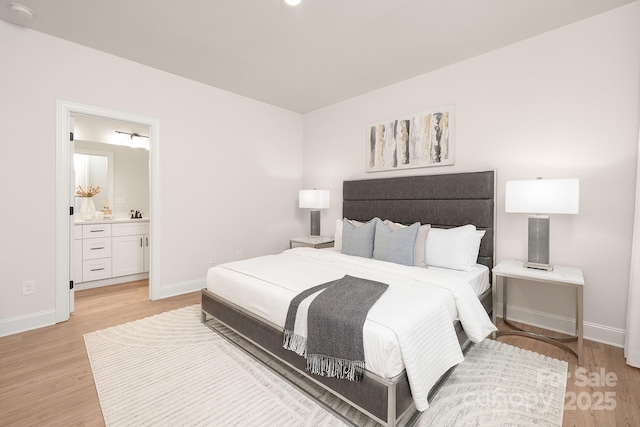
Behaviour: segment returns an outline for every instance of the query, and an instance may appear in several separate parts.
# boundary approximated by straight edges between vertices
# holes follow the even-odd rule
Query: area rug
[[[200,322],[200,305],[194,305],[118,326],[86,334],[84,338],[106,426],[344,426],[345,417],[355,425],[369,427],[379,425],[299,375],[272,361],[260,363]],[[463,363],[458,366],[431,404],[430,408],[416,421],[419,426],[514,425],[560,426],[562,422],[567,363],[491,340],[486,340],[482,344],[472,347]],[[272,369],[288,375],[298,388],[273,373]],[[306,394],[312,395],[325,403],[319,404]],[[326,410],[327,406],[337,413]]]
[[[255,361],[200,322],[200,309],[198,305],[180,309],[88,334],[84,337],[105,423],[107,427],[124,426],[339,426],[344,424],[308,397]]]
[[[487,339],[471,348],[465,356],[464,362],[458,365],[419,420],[418,426],[562,426],[568,363],[506,344]]]

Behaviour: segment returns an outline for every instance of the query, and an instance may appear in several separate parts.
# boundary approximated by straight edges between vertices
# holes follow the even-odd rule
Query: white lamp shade
[[[327,190],[320,190],[315,189],[311,190],[299,190],[299,208],[318,209],[326,209],[330,207],[330,192]]]
[[[506,182],[505,203],[505,212],[510,213],[553,214],[579,214],[579,179],[536,179],[534,180],[518,180]]]

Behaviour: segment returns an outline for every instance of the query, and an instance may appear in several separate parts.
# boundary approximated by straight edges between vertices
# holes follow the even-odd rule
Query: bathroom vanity
[[[79,290],[92,288],[148,278],[149,266],[149,218],[135,219],[122,218],[91,221],[76,221],[74,227],[75,234],[74,243],[74,289]]]

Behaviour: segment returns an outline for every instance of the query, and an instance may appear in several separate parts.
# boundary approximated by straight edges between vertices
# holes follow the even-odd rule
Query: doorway
[[[150,238],[149,227],[149,148],[148,143],[149,127],[135,123],[85,116],[73,115],[74,155],[72,173],[76,177],[73,193],[90,191],[94,188],[99,189],[91,198],[75,197],[74,212],[74,227],[72,251],[74,292],[70,292],[70,311],[75,312],[71,293],[75,297],[76,291],[140,280],[148,278],[148,259]],[[99,226],[110,229],[109,237],[95,235]],[[126,221],[132,216],[143,218],[136,224]],[[83,205],[87,208],[95,208],[95,214],[81,211]],[[81,230],[94,233],[86,236]]]
[[[75,182],[75,177],[70,172],[73,155],[70,136],[74,116],[84,116],[128,122],[148,126],[149,132],[149,205],[152,215],[149,222],[150,233],[154,236],[150,243],[149,298],[153,300],[160,298],[161,276],[160,260],[161,240],[160,226],[161,222],[160,182],[159,119],[62,100],[57,100],[56,143],[56,297],[55,312],[56,322],[61,322],[69,319],[71,305],[70,297],[74,296],[70,288],[70,256],[72,241],[70,235],[72,223],[71,208],[74,204],[73,196],[69,190]]]

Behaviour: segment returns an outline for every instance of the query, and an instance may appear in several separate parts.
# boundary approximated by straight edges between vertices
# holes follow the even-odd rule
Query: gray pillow
[[[431,227],[430,224],[421,224],[416,240],[414,247],[414,266],[420,266],[418,267],[428,268],[428,267],[425,261],[426,257],[426,246],[427,236],[429,231]],[[407,227],[406,226],[389,220],[384,220],[383,223],[393,230],[396,230]]]
[[[410,226],[394,230],[380,221],[376,225],[373,256],[374,259],[412,266],[414,265],[414,248],[420,226],[419,221]]]
[[[373,254],[375,232],[377,223],[381,222],[379,218],[375,218],[359,226],[354,225],[352,222],[345,218],[343,220],[342,243],[342,254],[371,258]]]

